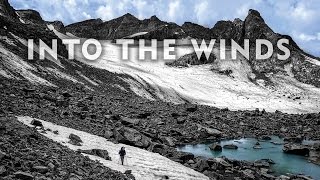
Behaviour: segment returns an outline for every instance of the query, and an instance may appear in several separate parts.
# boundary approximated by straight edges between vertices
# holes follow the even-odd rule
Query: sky
[[[15,9],[33,9],[39,11],[42,17],[47,21],[60,20],[66,25],[83,20],[95,18],[100,18],[106,21],[123,15],[129,12],[140,19],[150,18],[153,14],[162,20],[176,23],[180,25],[187,21],[197,23],[206,27],[212,28],[218,20],[232,20],[235,18],[245,19],[249,9],[255,9],[259,11],[269,26],[276,32],[289,35],[295,40],[302,49],[316,56],[320,56],[320,0],[223,0],[225,1],[217,0],[8,0]]]

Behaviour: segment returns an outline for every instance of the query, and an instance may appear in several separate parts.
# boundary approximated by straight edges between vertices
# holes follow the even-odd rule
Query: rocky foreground
[[[196,157],[191,154],[176,151],[177,145],[198,143],[206,141],[218,141],[222,139],[227,139],[243,137],[253,137],[264,139],[271,135],[285,136],[288,141],[300,142],[305,139],[319,140],[319,134],[316,130],[320,127],[319,114],[308,114],[304,115],[294,114],[287,114],[279,112],[273,113],[258,110],[254,111],[232,111],[205,106],[187,105],[189,104],[175,105],[158,101],[150,101],[139,98],[133,94],[121,97],[88,91],[84,89],[75,91],[68,89],[30,86],[21,82],[14,83],[3,80],[1,84],[1,116],[8,118],[11,114],[29,116],[50,121],[57,124],[86,132],[106,138],[113,142],[126,144],[157,153],[202,173],[213,179],[233,179],[237,177],[242,178],[275,179],[273,175],[269,174],[265,165],[261,166],[250,162],[229,160],[225,158],[217,160],[213,159],[206,160]],[[311,152],[318,157],[316,150]]]
[[[134,179],[131,174],[127,176],[117,171],[112,170],[106,167],[99,162],[93,161],[86,157],[41,135],[34,129],[28,127],[17,121],[16,117],[8,115],[4,117],[1,114],[0,119],[0,179],[5,180],[13,180],[20,179],[25,180],[42,179],[51,180],[68,179],[73,180],[90,179],[95,180],[99,179],[103,180],[107,179],[114,180],[125,180]]]

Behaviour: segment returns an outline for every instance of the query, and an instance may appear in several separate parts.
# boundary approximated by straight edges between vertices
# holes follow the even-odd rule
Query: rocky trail
[[[134,147],[122,144],[115,144],[104,138],[81,131],[61,126],[41,120],[37,120],[42,123],[44,131],[39,128],[39,132],[46,137],[67,147],[75,151],[79,149],[82,150],[98,149],[107,150],[111,159],[111,161],[93,155],[89,155],[89,158],[93,160],[97,160],[107,167],[124,173],[131,171],[135,178],[139,180],[175,179],[176,180],[192,179],[197,180],[204,180],[209,178],[200,173],[195,171],[169,159],[158,154]],[[123,167],[119,162],[119,157],[118,152],[121,147],[125,147],[127,152],[127,161]],[[83,142],[80,147],[69,143],[69,134],[73,134],[79,137]],[[35,118],[19,116],[17,119],[21,122],[31,127],[35,127],[31,123]],[[50,128],[50,131],[46,130]]]

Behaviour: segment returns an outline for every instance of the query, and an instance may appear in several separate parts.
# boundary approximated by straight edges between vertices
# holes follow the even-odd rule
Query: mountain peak
[[[246,17],[246,21],[248,20],[252,21],[256,21],[257,23],[261,22],[265,23],[265,22],[261,15],[257,10],[251,9],[248,11],[248,16]]]
[[[133,18],[137,19],[135,16],[130,13],[127,13],[122,16],[128,18]]]
[[[153,21],[160,21],[160,19],[155,15],[154,15],[150,17],[150,20]]]
[[[27,23],[44,23],[44,22],[39,12],[38,12],[34,10],[28,9],[26,10],[17,10],[16,13],[18,14],[21,19]]]

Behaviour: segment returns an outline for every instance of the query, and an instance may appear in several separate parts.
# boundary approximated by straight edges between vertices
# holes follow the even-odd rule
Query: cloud
[[[104,20],[109,20],[113,18],[114,18],[114,14],[113,9],[110,5],[107,5],[103,6],[99,6],[96,12],[96,16],[97,16]]]
[[[305,41],[313,41],[317,40],[320,41],[320,33],[315,34],[317,35],[313,35],[302,33],[299,34],[295,37],[298,37],[300,40]]]
[[[182,11],[181,10],[180,4],[180,0],[173,0],[175,1],[171,1],[169,4],[169,6],[168,15],[171,20],[175,20],[179,15]]]

